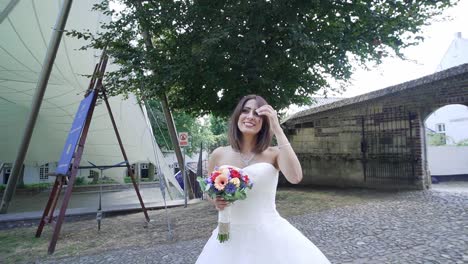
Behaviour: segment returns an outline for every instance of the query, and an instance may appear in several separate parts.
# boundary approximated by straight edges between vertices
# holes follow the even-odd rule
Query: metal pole
[[[11,0],[3,9],[3,10],[0,14],[0,25],[4,20],[4,19],[8,17],[11,11],[12,11],[19,1],[20,0]]]
[[[64,0],[59,14],[56,23],[42,67],[35,94],[33,98],[31,110],[20,147],[15,160],[12,173],[7,184],[0,208],[0,213],[6,214],[14,193],[22,166],[28,149],[31,138],[39,112],[49,79],[59,46],[72,4],[73,0]]]
[[[201,141],[200,146],[200,150],[198,162],[197,167],[197,173],[196,177],[204,177],[203,172],[203,144]],[[198,188],[194,188],[197,190],[194,196],[194,198],[198,198],[199,195],[202,200],[203,200],[203,194],[199,192],[198,191],[198,190],[203,191]]]
[[[171,111],[170,111],[167,97],[164,93],[160,99],[161,99],[161,103],[167,124],[168,129],[174,149],[179,167],[181,169],[184,165],[184,158],[182,153],[181,148],[179,145],[178,140],[176,128]]]
[[[0,168],[0,175],[2,175],[3,168],[4,168],[6,163],[1,163]]]
[[[185,147],[182,147],[183,157],[183,161],[181,169],[182,177],[183,175],[184,191],[184,208],[188,207],[187,206],[188,200],[188,184],[185,167],[185,162],[186,158],[185,151]]]
[[[97,211],[96,219],[98,223],[98,230],[99,232],[101,227],[102,213],[102,183],[103,182],[99,183],[100,187],[99,196],[98,210]],[[98,182],[99,182],[99,178],[103,179],[103,168],[100,168],[100,171],[101,173],[98,178]]]

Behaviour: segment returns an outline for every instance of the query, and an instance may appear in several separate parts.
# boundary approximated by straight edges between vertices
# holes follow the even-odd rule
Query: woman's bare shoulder
[[[211,155],[214,157],[219,157],[221,155],[225,154],[229,151],[230,147],[231,146],[222,146],[220,147],[219,147],[212,151]]]

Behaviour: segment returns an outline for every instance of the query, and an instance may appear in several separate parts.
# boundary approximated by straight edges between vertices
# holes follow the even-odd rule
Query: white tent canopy
[[[62,1],[54,0],[0,0],[0,162],[14,162],[23,135],[42,65]],[[94,50],[82,51],[78,49],[85,45],[84,41],[64,35],[61,42],[26,158],[25,164],[38,166],[48,162],[54,162],[58,160],[78,106],[89,84],[89,79],[82,75],[91,75],[102,52]],[[159,147],[151,142],[154,140],[148,121],[144,106],[140,106],[134,95],[125,100],[120,96],[109,99],[118,128],[120,133],[130,162],[150,162],[157,165],[156,153],[160,153]],[[104,103],[96,106],[88,136],[82,161],[89,161],[101,165],[112,165],[123,161],[120,150]],[[92,5],[99,1],[93,0],[74,1],[65,29],[88,30],[95,31],[99,29],[99,23],[111,19],[99,13],[91,11]],[[174,184],[178,188],[173,175],[165,174]],[[111,70],[117,66],[110,64],[106,69]],[[160,161],[164,160],[161,155]]]

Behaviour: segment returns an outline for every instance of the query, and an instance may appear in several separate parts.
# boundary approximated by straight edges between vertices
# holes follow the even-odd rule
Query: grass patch
[[[0,248],[0,263],[8,263],[29,262],[39,258],[45,257],[47,254],[47,246],[45,238],[34,238],[35,230],[32,228],[19,228],[17,229],[9,230],[0,232],[0,239],[2,245]]]

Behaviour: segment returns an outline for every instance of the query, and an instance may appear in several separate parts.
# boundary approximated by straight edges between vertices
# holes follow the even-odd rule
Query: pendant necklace
[[[245,166],[249,165],[253,158],[255,157],[256,153],[252,153],[254,154],[249,158],[244,158],[242,153],[240,152],[239,152],[242,163],[243,162]]]

